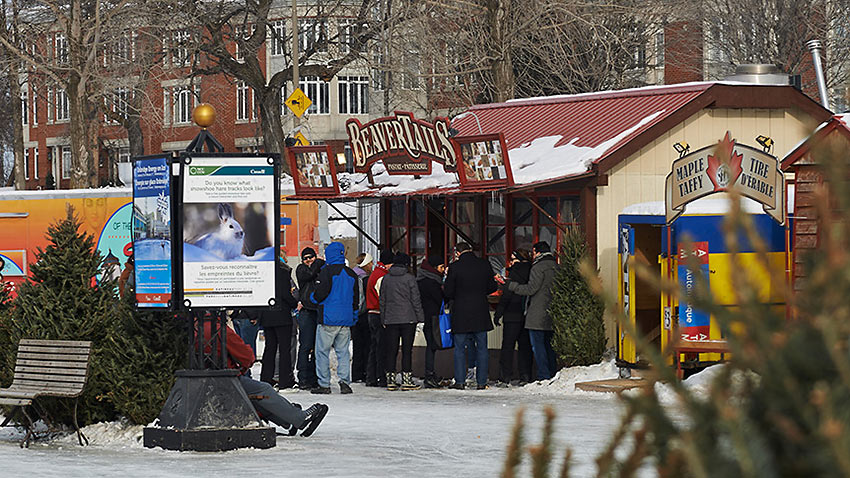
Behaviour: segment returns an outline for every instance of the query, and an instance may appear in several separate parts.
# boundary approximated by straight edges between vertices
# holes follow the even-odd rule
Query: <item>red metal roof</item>
[[[574,145],[581,147],[594,147],[636,125],[644,118],[660,111],[659,115],[621,140],[594,162],[599,161],[633,138],[670,115],[711,87],[715,83],[695,83],[689,84],[664,86],[509,101],[505,103],[478,105],[472,106],[469,110],[477,116],[484,133],[503,133],[509,151],[538,138],[550,136],[562,136],[556,147],[576,139]],[[479,134],[478,127],[474,117],[470,115],[452,123],[464,136]]]

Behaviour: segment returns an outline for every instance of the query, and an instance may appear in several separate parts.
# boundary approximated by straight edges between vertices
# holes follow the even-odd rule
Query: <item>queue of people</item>
[[[331,394],[330,350],[336,353],[339,394],[351,394],[351,382],[364,382],[366,386],[408,391],[422,388],[440,388],[444,383],[436,374],[436,353],[440,348],[439,316],[446,310],[450,312],[453,341],[454,376],[450,388],[465,389],[470,381],[476,389],[488,388],[489,356],[487,337],[494,325],[503,327],[498,376],[500,386],[514,382],[514,356],[517,349],[518,383],[532,382],[533,365],[537,366],[536,380],[550,379],[556,373],[556,357],[551,345],[553,331],[548,309],[557,263],[546,242],[535,243],[531,252],[518,248],[511,255],[505,278],[494,273],[488,261],[477,257],[468,243],[460,242],[455,247],[452,263],[445,265],[441,256],[431,255],[418,264],[415,277],[411,272],[411,258],[406,254],[382,250],[376,263],[370,254],[359,254],[352,268],[347,265],[344,246],[337,241],[326,246],[322,260],[313,248],[305,248],[295,272],[296,282],[291,280],[291,270],[283,261],[279,266],[280,300],[285,312],[264,311],[241,315],[238,319],[263,327],[266,341],[260,380],[281,389],[297,387],[319,394]],[[421,385],[414,381],[412,353],[416,329],[421,329],[426,339],[424,379]],[[502,292],[492,320],[488,297],[501,286]],[[245,342],[251,345],[253,331],[249,326]],[[293,373],[293,364],[297,369],[297,378]]]

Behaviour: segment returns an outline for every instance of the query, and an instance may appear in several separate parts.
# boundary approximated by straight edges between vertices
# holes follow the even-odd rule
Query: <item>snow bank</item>
[[[125,421],[115,421],[111,422],[103,422],[87,426],[82,429],[83,433],[89,441],[89,445],[113,448],[143,448],[143,425],[132,425]],[[62,445],[69,445],[78,446],[76,433],[73,432],[55,440],[55,444]]]
[[[537,395],[547,394],[568,395],[588,395],[608,397],[614,397],[616,394],[580,391],[575,389],[575,384],[581,382],[612,379],[619,377],[619,370],[614,360],[610,359],[594,365],[562,368],[552,379],[530,383],[518,389],[522,393]]]
[[[708,367],[684,380],[683,384],[688,391],[696,398],[700,400],[708,400],[710,396],[711,387],[718,375],[724,371],[728,364],[721,363]],[[678,396],[671,386],[667,384],[659,382],[655,384],[655,392],[662,404],[677,406],[681,406]],[[758,375],[752,372],[733,371],[731,378],[731,387],[735,390],[739,390],[743,385],[745,381],[752,380],[758,380]]]

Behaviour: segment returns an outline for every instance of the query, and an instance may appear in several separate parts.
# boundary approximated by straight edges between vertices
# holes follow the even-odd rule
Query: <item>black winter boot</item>
[[[396,381],[395,376],[396,376],[395,372],[386,372],[386,381],[387,385],[386,387],[388,391],[395,391],[399,389],[399,385]]]
[[[418,384],[414,383],[412,375],[412,372],[402,372],[402,381],[401,390],[406,391],[418,390],[422,387]]]

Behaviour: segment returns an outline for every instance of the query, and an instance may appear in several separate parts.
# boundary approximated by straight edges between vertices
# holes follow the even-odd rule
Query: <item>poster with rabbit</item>
[[[227,157],[203,155],[187,155],[182,158],[182,205],[180,214],[182,239],[183,305],[187,307],[267,307],[275,305],[275,264],[279,242],[277,221],[279,214],[278,159],[272,155]]]
[[[139,308],[169,308],[172,304],[173,277],[172,272],[171,183],[171,157],[167,156],[135,158],[133,165],[133,216],[132,220],[134,271],[136,302]]]

